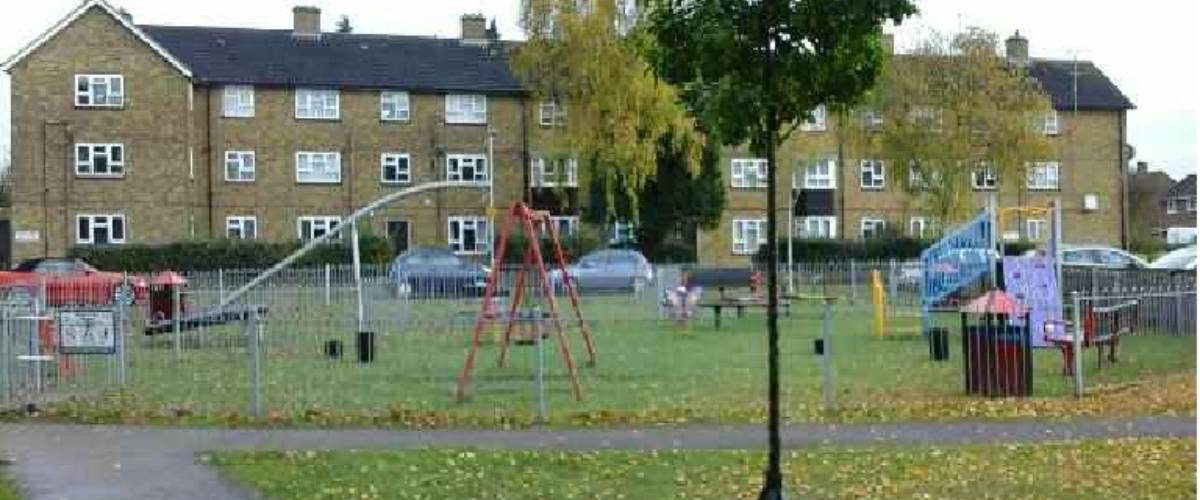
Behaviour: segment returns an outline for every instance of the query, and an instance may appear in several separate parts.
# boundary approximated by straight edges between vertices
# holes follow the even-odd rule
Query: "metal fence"
[[[84,279],[46,278],[0,287],[0,402],[10,405],[91,397],[122,386],[119,396],[137,406],[183,416],[194,414],[247,414],[269,418],[272,412],[319,415],[326,411],[407,412],[431,408],[451,399],[470,339],[469,334],[484,308],[478,276],[447,278],[390,275],[387,266],[363,266],[358,280],[352,265],[286,269],[253,289],[228,308],[215,309],[234,290],[260,275],[259,269],[182,273],[180,281],[168,275],[99,275]],[[889,322],[907,321],[915,331],[920,305],[920,266],[914,261],[804,263],[779,269],[782,286],[797,301],[788,309],[790,321],[820,322],[826,314],[840,317],[833,324],[858,326],[871,310],[874,285],[886,292]],[[1196,295],[1194,275],[1151,272],[1064,269],[1064,304],[1071,305],[1072,292],[1101,306],[1131,298],[1136,299],[1133,335],[1194,335]],[[640,342],[674,321],[667,298],[686,273],[704,269],[698,265],[659,265],[651,282],[630,281],[628,286],[583,288],[582,314],[590,327],[615,333],[604,342]],[[541,334],[534,335],[536,349],[513,351],[513,368],[500,369],[490,359],[480,366],[475,388],[487,394],[496,412],[534,406],[533,373],[544,391],[568,393],[565,369],[551,359],[560,351],[542,348]],[[670,354],[630,345],[613,361],[632,371],[641,365],[668,366]],[[730,344],[729,365],[759,366],[759,352],[749,344]],[[495,309],[504,311],[516,285],[514,269],[502,269]],[[570,303],[560,282],[550,280],[562,318],[568,318]],[[832,370],[856,373],[872,360],[846,357]],[[583,344],[578,327],[564,320],[565,337],[576,349]],[[537,299],[540,280],[525,281],[525,296]],[[838,300],[828,311],[820,300],[807,305],[803,298],[834,297]],[[650,387],[670,376],[645,368]],[[707,324],[715,311],[699,309],[692,321]],[[723,381],[703,381],[703,367],[693,367],[696,386]],[[702,300],[711,300],[718,291],[707,289]],[[752,294],[749,288],[734,292],[738,297]],[[108,321],[113,338],[102,337]],[[489,334],[485,340],[495,346],[497,337]],[[795,356],[811,354],[796,346]],[[535,300],[528,305],[546,309]]]

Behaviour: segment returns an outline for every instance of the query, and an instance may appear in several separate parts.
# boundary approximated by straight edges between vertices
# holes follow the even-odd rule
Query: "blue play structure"
[[[920,256],[922,270],[921,285],[922,332],[927,332],[929,328],[929,313],[933,307],[947,299],[952,293],[990,273],[995,267],[995,231],[993,213],[989,209],[958,228],[924,250]]]

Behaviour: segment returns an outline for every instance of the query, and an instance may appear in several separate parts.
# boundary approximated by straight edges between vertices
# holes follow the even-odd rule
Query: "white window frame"
[[[1028,241],[1041,241],[1048,235],[1047,233],[1049,225],[1047,221],[1043,219],[1025,219],[1025,236]]]
[[[735,188],[752,189],[759,189],[768,187],[767,176],[767,160],[762,158],[736,158],[730,160],[730,165],[731,173],[730,177],[731,187]]]
[[[1057,110],[1051,110],[1043,117],[1042,132],[1046,135],[1051,136],[1060,134],[1060,119]]]
[[[544,157],[538,156],[531,159],[530,166],[530,181],[532,187],[578,187],[578,162],[576,158],[568,158],[548,159]]]
[[[1058,190],[1061,186],[1061,166],[1059,162],[1055,161],[1044,161],[1040,162],[1035,162],[1027,166],[1027,188],[1031,190]]]
[[[446,157],[446,180],[451,181],[478,182],[487,182],[490,177],[490,166],[486,156],[482,154],[448,154]],[[467,163],[471,163],[472,173],[472,178],[464,178],[463,171]],[[478,166],[482,162],[484,166],[482,169]]]
[[[340,92],[336,89],[310,88],[299,87],[295,89],[295,118],[299,120],[340,120]]]
[[[254,151],[239,151],[231,150],[225,151],[224,166],[224,176],[226,182],[252,182],[256,180],[256,155]]]
[[[75,74],[72,82],[73,86],[72,93],[76,107],[91,108],[121,108],[124,104],[124,97],[126,88],[124,84],[123,75],[117,74]],[[103,85],[106,90],[104,97],[104,102],[98,103],[96,90],[98,85]],[[119,88],[119,92],[111,92],[115,81]],[[87,88],[80,89],[81,85]],[[86,102],[82,102],[86,98]]]
[[[732,248],[731,250],[734,255],[754,255],[762,245],[767,243],[767,218],[734,218],[731,223],[732,231]],[[755,242],[748,241],[748,236],[747,231],[750,227],[754,227],[755,237]]]
[[[572,237],[577,234],[580,222],[580,217],[573,215],[551,215],[548,220],[558,232],[559,238]],[[549,237],[549,231],[543,233],[543,237]],[[562,231],[565,227],[566,231]]]
[[[491,229],[487,218],[482,216],[449,216],[447,220],[447,233],[448,243],[455,253],[461,255],[478,255],[486,252],[491,241],[490,234]],[[475,248],[465,248],[464,232],[469,226],[475,233]],[[456,223],[458,227],[458,235],[455,234],[455,227]]]
[[[860,188],[864,190],[882,190],[886,188],[886,168],[883,160],[875,159],[862,159],[860,163],[859,178]],[[865,174],[870,174],[870,182],[865,178]]]
[[[410,154],[406,153],[392,152],[386,152],[381,154],[380,166],[381,180],[382,184],[389,184],[404,185],[411,184],[411,159]],[[394,169],[395,174],[393,178],[389,178],[388,173],[389,166]]]
[[[253,240],[257,239],[258,233],[258,225],[256,216],[227,216],[225,219],[225,235],[227,239]]]
[[[297,231],[298,239],[302,241],[308,241],[320,237],[321,235],[336,231],[341,222],[341,217],[335,216],[301,216],[297,218]],[[339,231],[329,239],[336,240],[341,239],[341,233]],[[305,231],[305,223],[309,225],[307,233]],[[317,234],[319,230],[322,234]]]
[[[223,87],[222,108],[222,116],[228,118],[249,118],[255,116],[255,98],[254,87],[251,85],[226,85]]]
[[[929,232],[932,236],[933,227],[928,217],[920,216],[912,216],[909,221],[909,236],[913,238],[922,239],[926,239],[926,233]]]
[[[445,123],[450,124],[487,124],[487,96],[483,94],[447,94],[445,100]]]
[[[860,238],[865,240],[868,239],[875,239],[883,237],[882,233],[886,230],[887,224],[886,220],[874,217],[863,217],[860,221]],[[868,231],[870,231],[870,236],[868,236]]]
[[[876,132],[882,130],[884,123],[884,118],[882,113],[876,109],[866,109],[862,111],[863,126],[866,131]]]
[[[76,244],[89,245],[95,244],[95,232],[97,227],[104,227],[108,229],[109,236],[109,240],[106,244],[124,244],[128,236],[128,225],[124,214],[118,213],[101,214],[93,213],[76,214],[75,232],[76,230]],[[113,234],[114,221],[120,220],[120,225],[121,233],[119,238]],[[86,237],[80,230],[80,225],[81,221],[86,219],[88,222],[88,231]]]
[[[340,152],[322,151],[297,151],[295,156],[296,182],[303,184],[339,184],[342,178]],[[336,178],[305,178],[306,175],[314,175],[322,172],[328,177],[332,170],[330,163],[336,170]],[[319,172],[311,163],[320,156],[327,165]]]
[[[636,237],[635,231],[636,227],[632,222],[616,221],[610,225],[609,242],[610,245],[617,245],[627,243],[631,243],[635,241]]]
[[[971,172],[971,181],[973,190],[986,191],[993,191],[997,189],[998,183],[998,179],[994,165],[987,162],[981,162]]]
[[[405,91],[380,91],[380,120],[387,122],[406,122],[410,120],[410,100],[409,93]]]
[[[75,161],[75,174],[79,177],[117,178],[124,177],[126,170],[127,151],[122,143],[76,143],[74,147]],[[106,160],[107,172],[96,172],[96,154],[102,154]],[[80,153],[80,148],[86,148],[87,156],[85,160]],[[119,162],[112,159],[115,151],[119,151]]]
[[[827,111],[826,106],[822,104],[811,110],[811,118],[803,120],[798,128],[804,132],[819,132],[827,130]]]
[[[566,115],[566,109],[556,100],[549,100],[539,103],[539,124],[543,127],[558,127],[565,125]]]
[[[828,156],[816,159],[805,167],[803,185],[803,189],[819,189],[832,190],[837,189],[837,162],[836,157]]]
[[[837,239],[837,216],[804,216],[796,218],[796,233],[799,238],[810,239]]]

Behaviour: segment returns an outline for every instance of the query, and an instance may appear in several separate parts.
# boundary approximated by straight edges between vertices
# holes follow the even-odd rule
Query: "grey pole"
[[[224,286],[224,277],[223,268],[219,268],[217,276],[218,278],[218,292],[219,300],[223,302],[225,293]]]
[[[831,322],[831,310],[834,299],[830,297],[825,297],[823,307],[822,340],[824,350],[821,361],[822,367],[823,393],[825,409],[830,410],[834,409],[833,378],[831,363],[832,349],[830,336]]]
[[[788,278],[788,294],[795,294],[795,289],[794,268],[795,264],[794,259],[794,244],[795,236],[794,232],[795,222],[795,196],[794,189],[796,178],[796,174],[794,169],[791,174],[791,185],[788,186],[789,196],[789,201],[787,218],[788,224],[787,260]],[[793,163],[793,169],[795,168]]]
[[[537,364],[536,381],[538,404],[538,423],[543,424],[548,423],[548,414],[546,405],[544,377],[545,367],[544,347],[542,326],[542,317],[540,308],[534,308],[533,312],[534,316],[534,328],[536,347]]]
[[[116,342],[117,356],[117,375],[118,385],[123,387],[126,382],[126,362],[125,341],[124,337],[125,333],[124,323],[125,317],[125,310],[128,306],[121,304],[117,304],[116,311],[117,317],[114,332]],[[127,273],[123,274],[122,287],[125,290],[132,290],[129,284],[129,278]]]
[[[1083,329],[1081,321],[1082,311],[1081,313],[1082,302],[1077,290],[1072,292],[1073,312],[1073,323],[1074,333],[1072,341],[1073,359],[1073,365],[1072,369],[1074,377],[1075,387],[1075,393],[1077,398],[1082,398],[1084,389],[1084,382],[1082,370],[1082,345]]]
[[[325,305],[327,306],[331,304],[331,268],[330,264],[326,263],[324,267],[324,293]]]
[[[172,285],[172,302],[173,348],[176,360],[180,360],[182,356],[181,351],[181,326],[180,322],[181,310],[181,290],[179,285]]]
[[[250,414],[255,417],[262,417],[262,409],[261,352],[261,342],[263,334],[264,325],[259,314],[256,310],[251,316],[247,324],[247,332],[250,348],[251,359],[250,409]]]
[[[358,227],[356,220],[351,223],[353,267],[355,281],[357,310],[357,331],[360,332],[364,331],[365,314],[363,295],[361,265],[361,258]]]

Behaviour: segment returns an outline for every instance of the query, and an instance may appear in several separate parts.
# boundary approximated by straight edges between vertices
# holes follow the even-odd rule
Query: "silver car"
[[[1160,257],[1149,265],[1150,268],[1157,269],[1193,271],[1196,269],[1197,251],[1197,246],[1193,245],[1174,250]]]
[[[567,271],[573,284],[581,291],[612,291],[639,290],[653,282],[654,276],[653,268],[646,258],[636,250],[616,249],[605,249],[591,252],[583,256],[574,264],[568,266]],[[557,288],[561,283],[561,272],[555,269],[552,273],[552,278]]]
[[[1139,257],[1120,249],[1107,247],[1071,247],[1062,249],[1064,266],[1097,267],[1101,268],[1124,269],[1134,268],[1138,269],[1147,267],[1147,263]]]

